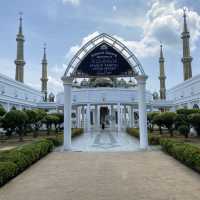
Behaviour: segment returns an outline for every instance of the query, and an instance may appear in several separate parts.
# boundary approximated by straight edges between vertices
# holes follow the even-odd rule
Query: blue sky
[[[25,83],[34,87],[40,89],[41,66],[41,62],[43,51],[42,47],[44,42],[47,42],[49,86],[49,90],[56,93],[62,90],[62,83],[60,79],[66,69],[63,64],[67,64],[76,51],[86,42],[93,37],[100,33],[105,32],[118,38],[128,46],[138,58],[142,64],[145,71],[149,77],[147,87],[151,91],[159,90],[159,82],[158,78],[159,68],[158,62],[159,50],[159,44],[161,40],[164,47],[165,63],[165,67],[167,78],[166,83],[167,89],[183,81],[183,73],[181,60],[182,52],[182,42],[180,38],[183,24],[182,11],[183,7],[188,8],[188,24],[191,35],[191,52],[193,59],[192,65],[193,69],[193,75],[200,74],[200,58],[199,54],[200,50],[200,0],[136,0],[44,0],[2,0],[0,4],[0,22],[1,26],[0,39],[0,72],[14,78],[15,74],[15,67],[14,62],[16,55],[16,42],[15,40],[18,27],[18,14],[21,10],[24,14],[23,27],[25,38],[25,59],[26,63],[25,70]]]

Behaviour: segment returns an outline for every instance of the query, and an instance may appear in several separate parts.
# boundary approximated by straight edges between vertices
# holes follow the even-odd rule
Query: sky
[[[0,37],[0,73],[4,74],[12,78],[15,78],[15,68],[14,61],[16,58],[16,36],[18,29],[18,24],[19,12],[23,12],[23,31],[25,38],[25,59],[26,63],[25,68],[25,83],[35,88],[40,90],[41,86],[41,62],[43,54],[43,44],[47,42],[48,74],[48,90],[52,91],[56,94],[63,90],[61,78],[65,71],[67,65],[72,57],[81,46],[94,37],[101,33],[107,33],[115,37],[125,44],[136,56],[141,63],[145,72],[148,76],[147,89],[153,92],[159,90],[159,65],[158,61],[159,55],[160,42],[162,41],[165,60],[166,84],[167,89],[168,89],[183,81],[183,67],[181,62],[182,52],[182,48],[181,33],[183,29],[183,8],[187,8],[187,16],[188,26],[191,35],[190,42],[193,60],[192,64],[193,76],[200,74],[200,0],[100,0],[28,0],[1,0],[0,5],[0,22],[1,26]]]

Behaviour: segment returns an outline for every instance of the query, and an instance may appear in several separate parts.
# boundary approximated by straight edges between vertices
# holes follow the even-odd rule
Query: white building
[[[139,62],[133,53],[117,40],[106,34],[101,34],[90,41],[80,49],[69,64],[66,76],[76,77],[72,83],[71,103],[72,105],[72,127],[82,127],[88,130],[91,128],[99,128],[102,122],[105,122],[108,127],[119,129],[129,127],[138,126],[139,112],[139,95],[138,84],[136,77],[140,72],[144,73]],[[46,48],[44,48],[44,54],[42,64],[41,92],[28,86],[23,83],[24,75],[24,69],[25,62],[23,56],[23,48],[24,40],[22,30],[22,19],[20,16],[20,23],[19,32],[17,36],[17,59],[15,60],[16,68],[16,81],[0,73],[0,103],[8,111],[14,106],[18,109],[42,108],[54,112],[58,110],[63,111],[65,104],[65,96],[63,91],[56,95],[56,101],[54,101],[54,95],[51,93],[47,102],[47,69]],[[161,72],[159,78],[162,82],[161,90],[163,99],[158,98],[149,91],[145,91],[145,106],[147,111],[158,110],[170,110],[174,111],[180,108],[199,108],[200,104],[200,75],[192,77],[191,65],[192,59],[190,55],[189,42],[189,34],[186,21],[186,16],[184,13],[184,30],[182,34],[183,44],[183,64],[185,81],[166,91],[165,85],[164,62],[163,52],[161,52],[161,56],[159,60]],[[85,58],[92,50],[96,51],[99,47],[106,49],[106,45],[115,50],[119,56],[126,60],[121,63],[127,65],[119,68],[122,69],[127,67],[132,66],[133,71],[127,68],[127,71],[122,71],[122,77],[118,76],[102,77],[104,76],[95,77],[83,78],[86,76],[80,71],[76,70],[82,62],[86,62],[86,67],[88,64]],[[114,55],[111,51],[110,58]],[[97,51],[95,55],[99,53]]]

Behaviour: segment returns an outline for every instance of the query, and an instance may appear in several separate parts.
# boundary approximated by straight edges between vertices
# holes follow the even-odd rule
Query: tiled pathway
[[[120,132],[120,133],[113,131],[106,130],[102,131],[88,133],[84,133],[83,135],[72,140],[72,150],[75,151],[90,151],[94,152],[99,151],[103,152],[126,151],[138,151],[139,149],[139,141],[136,139],[130,136],[124,132]]]

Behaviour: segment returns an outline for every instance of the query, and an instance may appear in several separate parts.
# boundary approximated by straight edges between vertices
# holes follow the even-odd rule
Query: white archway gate
[[[103,33],[96,37],[91,40],[82,47],[76,54],[72,59],[68,66],[62,79],[64,88],[64,150],[71,150],[71,120],[72,98],[72,83],[75,78],[89,78],[105,76],[114,77],[128,77],[132,76],[137,80],[138,88],[139,112],[139,119],[140,141],[140,149],[148,149],[147,119],[146,102],[145,94],[146,90],[146,83],[147,77],[140,63],[136,57],[128,48],[115,38]],[[94,62],[91,66],[91,54],[93,53],[92,57],[97,56],[98,60],[103,55],[105,55],[105,52],[109,53],[109,57],[107,54],[107,58],[112,59],[118,59],[111,64],[113,65],[108,65],[107,63],[103,63],[95,65]],[[107,62],[109,60],[104,58],[103,62]],[[120,131],[120,127],[118,123],[118,131]],[[107,67],[105,71],[104,65]]]

